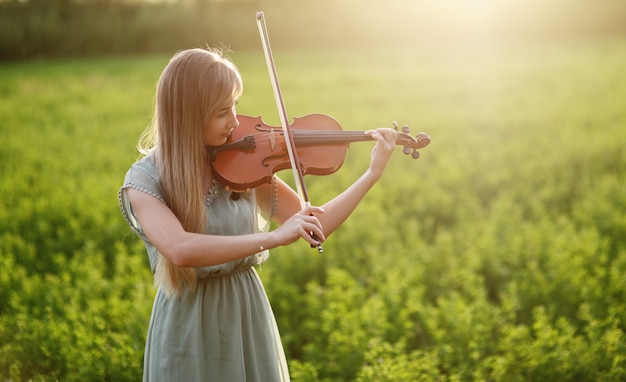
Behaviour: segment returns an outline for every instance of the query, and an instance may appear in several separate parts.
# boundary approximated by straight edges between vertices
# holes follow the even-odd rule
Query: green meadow
[[[336,118],[346,131],[407,124],[414,135],[424,130],[433,140],[414,161],[398,147],[385,175],[350,219],[324,243],[323,256],[303,242],[277,249],[259,271],[274,307],[294,381],[619,381],[626,377],[626,39],[568,40],[540,43],[468,46],[464,49],[416,45],[410,49],[290,49],[273,52],[287,110],[291,117],[323,112]],[[0,381],[136,381],[141,378],[143,349],[154,291],[144,248],[122,219],[115,196],[127,169],[139,156],[135,149],[137,138],[150,121],[156,80],[170,56],[43,60],[0,64]],[[238,107],[239,114],[260,115],[272,125],[279,119],[261,50],[251,49],[230,54],[244,76],[245,90]],[[312,204],[322,204],[347,187],[367,168],[372,142],[352,143],[342,169],[330,176],[306,178]]]

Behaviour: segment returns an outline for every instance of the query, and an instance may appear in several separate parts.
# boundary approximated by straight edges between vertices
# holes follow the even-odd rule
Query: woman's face
[[[225,143],[227,139],[232,133],[233,130],[239,126],[239,123],[236,117],[236,108],[237,100],[232,101],[220,105],[209,121],[204,130],[203,139],[205,146],[219,146]]]

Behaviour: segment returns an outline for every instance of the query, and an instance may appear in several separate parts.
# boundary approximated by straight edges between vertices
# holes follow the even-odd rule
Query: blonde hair
[[[151,124],[141,137],[138,146],[139,151],[145,155],[154,150],[156,163],[165,200],[169,207],[177,217],[186,231],[204,234],[207,222],[205,207],[204,178],[208,159],[203,140],[203,131],[218,106],[238,98],[242,92],[243,86],[239,72],[235,65],[223,56],[221,51],[197,48],[181,51],[174,55],[164,70],[157,84],[154,115]],[[159,255],[155,273],[155,285],[160,285],[169,296],[180,293],[186,289],[195,289],[197,276],[193,268],[177,267],[162,255]]]

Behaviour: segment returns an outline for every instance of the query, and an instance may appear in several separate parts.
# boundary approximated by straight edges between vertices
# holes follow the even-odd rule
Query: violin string
[[[304,144],[327,143],[347,143],[362,140],[371,140],[371,138],[365,135],[363,131],[322,131],[322,132],[315,130],[294,130],[294,140],[299,143]],[[282,137],[282,133],[276,131],[275,134],[268,132],[255,135],[255,142],[263,144],[269,142],[278,140],[277,137]]]
[[[294,130],[294,140],[301,144],[331,144],[335,143],[340,144],[361,141],[367,141],[372,140],[372,138],[364,134],[364,131],[322,131],[322,132],[315,130]],[[255,136],[255,141],[258,143],[263,143],[270,142],[283,135],[279,132],[275,132],[274,136],[269,132],[264,132]],[[398,140],[398,144],[407,144],[412,145],[418,142],[417,140],[409,135],[405,134],[399,134]]]

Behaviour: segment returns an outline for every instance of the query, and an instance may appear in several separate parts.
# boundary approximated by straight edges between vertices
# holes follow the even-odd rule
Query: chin
[[[209,141],[205,141],[205,146],[211,147],[215,147],[220,146],[226,143],[228,139],[229,138],[219,137],[221,138],[216,138]]]

